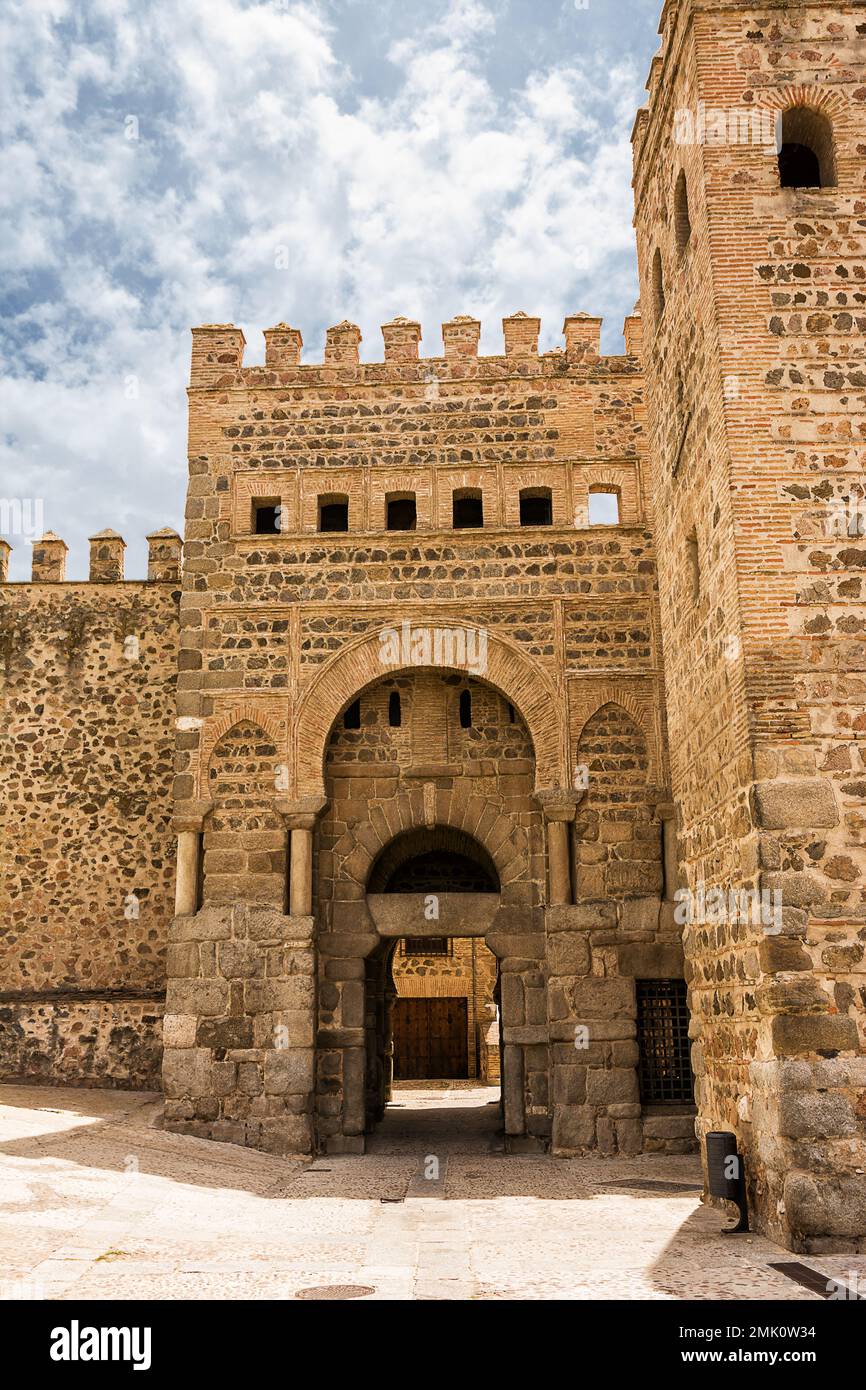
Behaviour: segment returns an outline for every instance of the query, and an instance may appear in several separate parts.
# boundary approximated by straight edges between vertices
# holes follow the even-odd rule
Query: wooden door
[[[398,1080],[421,1079],[462,1079],[468,1076],[467,998],[397,998],[393,1011],[394,1060],[394,1077]]]

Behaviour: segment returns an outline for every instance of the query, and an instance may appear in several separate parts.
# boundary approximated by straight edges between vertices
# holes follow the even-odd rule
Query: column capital
[[[675,819],[677,811],[676,804],[671,798],[670,792],[666,789],[661,789],[655,797],[651,798],[656,816],[661,820],[665,821]]]
[[[274,801],[274,810],[283,817],[287,829],[298,829],[313,830],[320,815],[328,805],[328,799],[316,796],[311,796],[298,799],[279,798]]]
[[[200,832],[203,828],[205,818],[214,805],[211,799],[177,801],[171,824],[173,831],[178,834],[187,831],[193,831]]]
[[[574,790],[566,788],[550,788],[535,790],[534,797],[542,812],[546,821],[550,822],[565,821],[569,822],[575,820],[576,808],[584,794],[582,790]]]

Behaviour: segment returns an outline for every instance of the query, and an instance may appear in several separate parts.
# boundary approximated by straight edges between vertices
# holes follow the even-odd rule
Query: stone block
[[[638,1098],[638,1084],[636,1071],[632,1069],[618,1068],[592,1069],[588,1071],[586,1080],[587,1086],[587,1100],[597,1106],[606,1106],[611,1103],[624,1102],[636,1102]]]
[[[261,947],[244,940],[230,940],[220,944],[218,956],[220,973],[227,979],[261,977],[264,973],[264,956]]]
[[[166,1010],[172,1013],[187,1014],[199,1017],[213,1017],[225,1014],[228,1010],[229,1000],[228,986],[225,982],[209,980],[181,980],[169,979],[167,983],[166,1000]]]
[[[222,1019],[204,1019],[199,1022],[196,1034],[196,1042],[198,1046],[214,1049],[245,1049],[253,1046],[253,1035],[252,1020],[248,1017],[230,1017]]]
[[[589,1023],[595,1019],[613,1018],[618,1014],[633,1014],[635,1010],[633,981],[629,979],[592,977],[576,980],[570,991],[574,1017],[577,1021]]]
[[[550,935],[547,945],[547,960],[551,974],[555,976],[582,976],[587,974],[591,968],[591,949],[585,933],[571,932],[560,932]]]
[[[774,1052],[781,1056],[802,1056],[815,1052],[822,1053],[844,1051],[856,1051],[858,1047],[857,1027],[853,1019],[841,1015],[819,1014],[802,1015],[784,1014],[773,1018],[771,1024],[771,1035]]]
[[[832,784],[826,779],[816,778],[788,782],[773,780],[754,783],[752,790],[752,807],[755,823],[763,829],[772,830],[800,827],[804,829],[827,828],[837,825],[839,821],[839,812]]]
[[[264,1060],[264,1089],[268,1095],[294,1094],[304,1094],[312,1091],[314,1083],[314,1053],[312,1049],[289,1048],[266,1053]]]
[[[523,982],[519,974],[515,972],[502,973],[501,982],[501,1014],[502,1020],[511,1026],[521,1026],[525,1021],[524,998],[524,989]]]
[[[586,1067],[574,1065],[570,1066],[557,1065],[554,1071],[554,1101],[558,1104],[569,1106],[582,1105],[586,1103]]]
[[[220,940],[228,939],[231,934],[231,909],[222,907],[205,907],[193,916],[176,917],[171,923],[169,929],[169,942]]]
[[[787,1220],[795,1236],[808,1236],[860,1238],[866,1236],[866,1186],[862,1174],[821,1175],[799,1170],[792,1170],[785,1175],[783,1192]]]
[[[631,942],[620,944],[617,948],[617,961],[619,974],[637,979],[671,979],[683,977],[684,961],[682,944],[678,943]]]
[[[558,1152],[578,1151],[590,1147],[594,1144],[596,1135],[595,1110],[591,1105],[556,1105],[554,1109],[552,1136],[552,1148]]]
[[[690,1114],[669,1116],[653,1115],[643,1115],[643,1132],[645,1138],[662,1139],[686,1139],[693,1140],[695,1135],[695,1116]]]
[[[163,1039],[165,1048],[176,1049],[184,1049],[194,1047],[196,1038],[197,1016],[188,1014],[165,1014],[163,1028]]]
[[[200,972],[200,965],[199,944],[193,940],[186,942],[169,942],[166,953],[166,978],[196,978]]]
[[[765,937],[758,947],[758,956],[761,970],[767,973],[796,972],[811,969],[811,958],[796,938],[781,936]]]
[[[170,1099],[197,1098],[205,1096],[211,1091],[211,1055],[208,1050],[200,1048],[186,1048],[184,1049],[167,1049],[163,1056],[163,1084],[166,1096]]]
[[[850,1104],[844,1096],[838,1093],[826,1092],[816,1093],[798,1092],[787,1095],[780,1095],[778,1103],[778,1128],[781,1135],[792,1138],[825,1138],[849,1135],[856,1131],[857,1122]]]
[[[314,1004],[314,988],[312,980],[307,976],[298,975],[284,979],[246,980],[244,986],[245,1008],[252,1013],[264,1013],[282,1010],[298,1011],[308,1009],[312,1011]]]
[[[596,1120],[596,1142],[599,1153],[605,1156],[610,1156],[616,1153],[616,1134],[614,1122],[604,1115]]]
[[[617,905],[605,899],[573,905],[549,906],[545,912],[545,924],[547,934],[563,931],[584,930],[603,928],[615,928],[617,924]]]
[[[659,925],[659,918],[662,905],[657,895],[625,899],[619,906],[621,928],[624,932],[639,931],[646,931],[655,932]]]
[[[643,1134],[640,1119],[636,1118],[615,1119],[615,1131],[617,1147],[620,1152],[631,1155],[640,1153],[643,1146]]]
[[[261,1094],[263,1088],[262,1075],[262,1068],[255,1062],[240,1062],[238,1066],[238,1089],[243,1095],[254,1096]]]

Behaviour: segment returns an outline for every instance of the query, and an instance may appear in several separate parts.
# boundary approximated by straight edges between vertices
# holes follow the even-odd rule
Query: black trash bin
[[[738,1152],[736,1136],[733,1132],[714,1131],[708,1133],[705,1138],[709,1194],[713,1196],[726,1199],[736,1204],[739,1210],[739,1220],[736,1226],[724,1229],[723,1233],[737,1233],[749,1231],[743,1161]]]

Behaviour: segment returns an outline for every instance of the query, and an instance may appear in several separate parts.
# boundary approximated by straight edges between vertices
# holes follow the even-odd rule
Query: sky
[[[362,328],[361,359],[382,360],[381,325],[400,313],[422,322],[422,355],[441,354],[441,322],[467,312],[482,320],[481,353],[502,352],[501,318],[518,310],[542,317],[541,350],[561,345],[564,315],[581,311],[604,316],[603,351],[622,353],[622,322],[638,295],[632,223],[630,131],[657,42],[661,0],[88,0],[7,0],[0,16],[2,374],[0,378],[0,528],[13,545],[11,578],[29,579],[31,541],[50,528],[69,544],[67,577],[86,578],[89,535],[110,525],[126,539],[127,578],[145,576],[147,531],[182,523],[186,476],[186,407],[191,325],[233,321],[245,330],[247,364],[264,361],[262,330],[284,320],[303,331],[305,362],[322,361],[326,327],[347,318]]]

